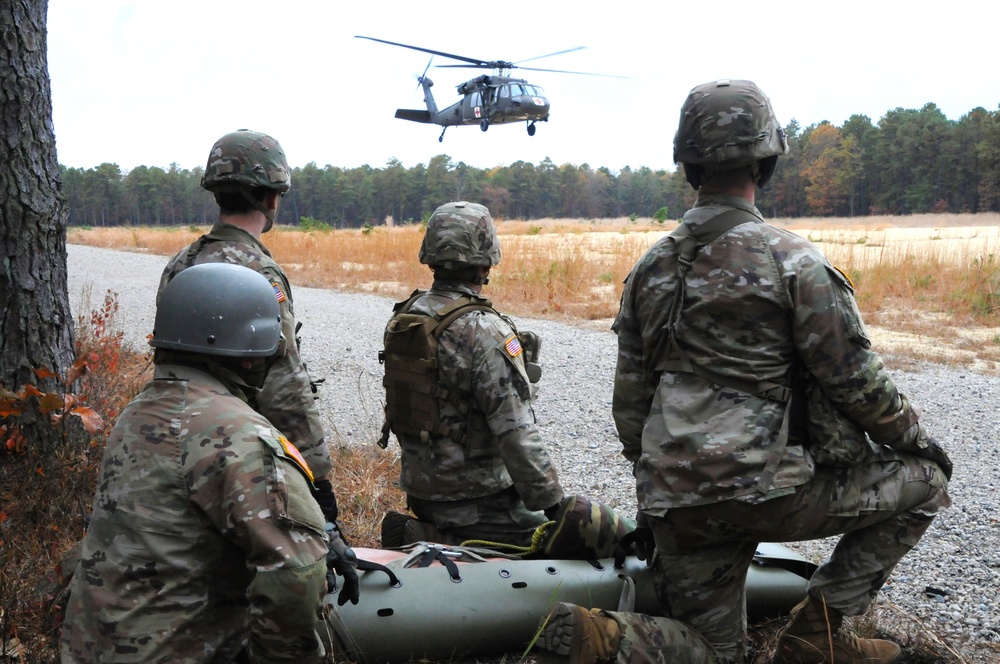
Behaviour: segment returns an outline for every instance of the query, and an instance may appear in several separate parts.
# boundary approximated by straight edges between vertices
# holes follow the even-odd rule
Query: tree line
[[[840,127],[825,121],[802,129],[794,119],[785,129],[792,152],[781,159],[771,183],[758,194],[758,207],[770,217],[897,215],[930,212],[970,213],[1000,210],[1000,110],[987,111],[980,106],[954,122],[931,102],[918,110],[898,108],[888,112],[875,124],[866,115],[853,115]],[[547,158],[536,165],[522,161],[487,169],[476,168],[442,154],[408,169],[393,158],[383,168],[306,165],[292,169],[292,190],[284,197],[277,222],[292,225],[306,223],[341,228],[420,221],[444,201],[473,200],[487,205],[495,217],[512,219],[652,217],[665,208],[670,217],[677,218],[693,203],[694,195],[680,170],[624,169],[555,163]],[[141,166],[124,173],[116,164],[105,163],[90,169],[60,167],[71,225],[99,226],[211,224],[217,212],[211,195],[199,187],[203,168],[183,169],[174,163],[167,169]]]

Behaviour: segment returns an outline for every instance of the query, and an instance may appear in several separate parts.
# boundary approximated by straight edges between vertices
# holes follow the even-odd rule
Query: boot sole
[[[578,632],[577,628],[579,621],[577,614],[572,608],[563,603],[558,603],[549,614],[548,622],[539,639],[538,646],[561,657],[569,657],[573,651],[573,636]]]

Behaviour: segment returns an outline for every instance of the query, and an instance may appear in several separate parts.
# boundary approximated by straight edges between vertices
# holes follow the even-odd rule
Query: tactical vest
[[[385,367],[383,383],[386,393],[385,419],[379,444],[383,448],[387,447],[389,434],[415,436],[426,442],[433,436],[444,436],[461,443],[465,436],[464,432],[447,426],[441,422],[438,404],[440,400],[448,401],[464,416],[471,410],[471,395],[460,390],[442,385],[439,378],[438,353],[438,340],[445,329],[459,317],[473,310],[489,311],[498,315],[488,299],[471,295],[462,295],[433,315],[409,313],[413,303],[427,291],[417,290],[406,300],[394,305],[394,314],[387,327],[384,338],[384,349],[379,352],[379,360]]]

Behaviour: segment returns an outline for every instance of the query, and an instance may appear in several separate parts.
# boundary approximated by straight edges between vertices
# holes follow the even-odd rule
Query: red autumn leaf
[[[63,408],[64,402],[61,395],[53,393],[47,393],[39,396],[39,409],[42,414],[47,414],[53,411],[61,410]]]
[[[23,406],[19,403],[4,400],[0,400],[0,417],[9,417],[19,415],[23,413]]]
[[[1,386],[0,387],[0,399],[20,400],[23,397]]]
[[[72,410],[71,413],[78,416],[81,420],[84,427],[87,432],[92,435],[97,433],[103,429],[104,423],[100,415],[95,411],[88,407],[77,407]]]
[[[24,399],[30,396],[40,396],[43,394],[38,388],[33,385],[23,385],[21,394],[20,398]]]
[[[66,384],[70,385],[87,373],[88,369],[86,360],[84,358],[80,358],[71,366],[67,373]]]
[[[57,377],[59,375],[44,367],[34,368],[33,371],[38,378],[43,379]]]

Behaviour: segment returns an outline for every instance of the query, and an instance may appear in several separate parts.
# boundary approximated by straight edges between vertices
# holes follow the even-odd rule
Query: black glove
[[[315,480],[311,489],[312,495],[321,508],[323,514],[327,522],[337,524],[338,510],[337,501],[330,480],[324,478]]]
[[[651,565],[653,561],[655,553],[655,543],[653,532],[648,524],[646,515],[640,511],[636,518],[636,528],[634,538],[634,544],[637,558],[647,562],[647,566]]]
[[[889,443],[890,448],[935,462],[941,469],[949,481],[951,477],[953,469],[952,463],[948,455],[933,436],[929,434],[924,426],[918,422],[912,426],[901,436]]]
[[[346,544],[335,523],[326,523],[326,531],[329,537],[327,558],[327,579],[329,592],[334,592],[337,587],[336,575],[343,576],[343,587],[338,596],[338,606],[342,606],[348,601],[356,605],[359,600],[360,593],[359,580],[357,572],[357,558],[353,550]]]

